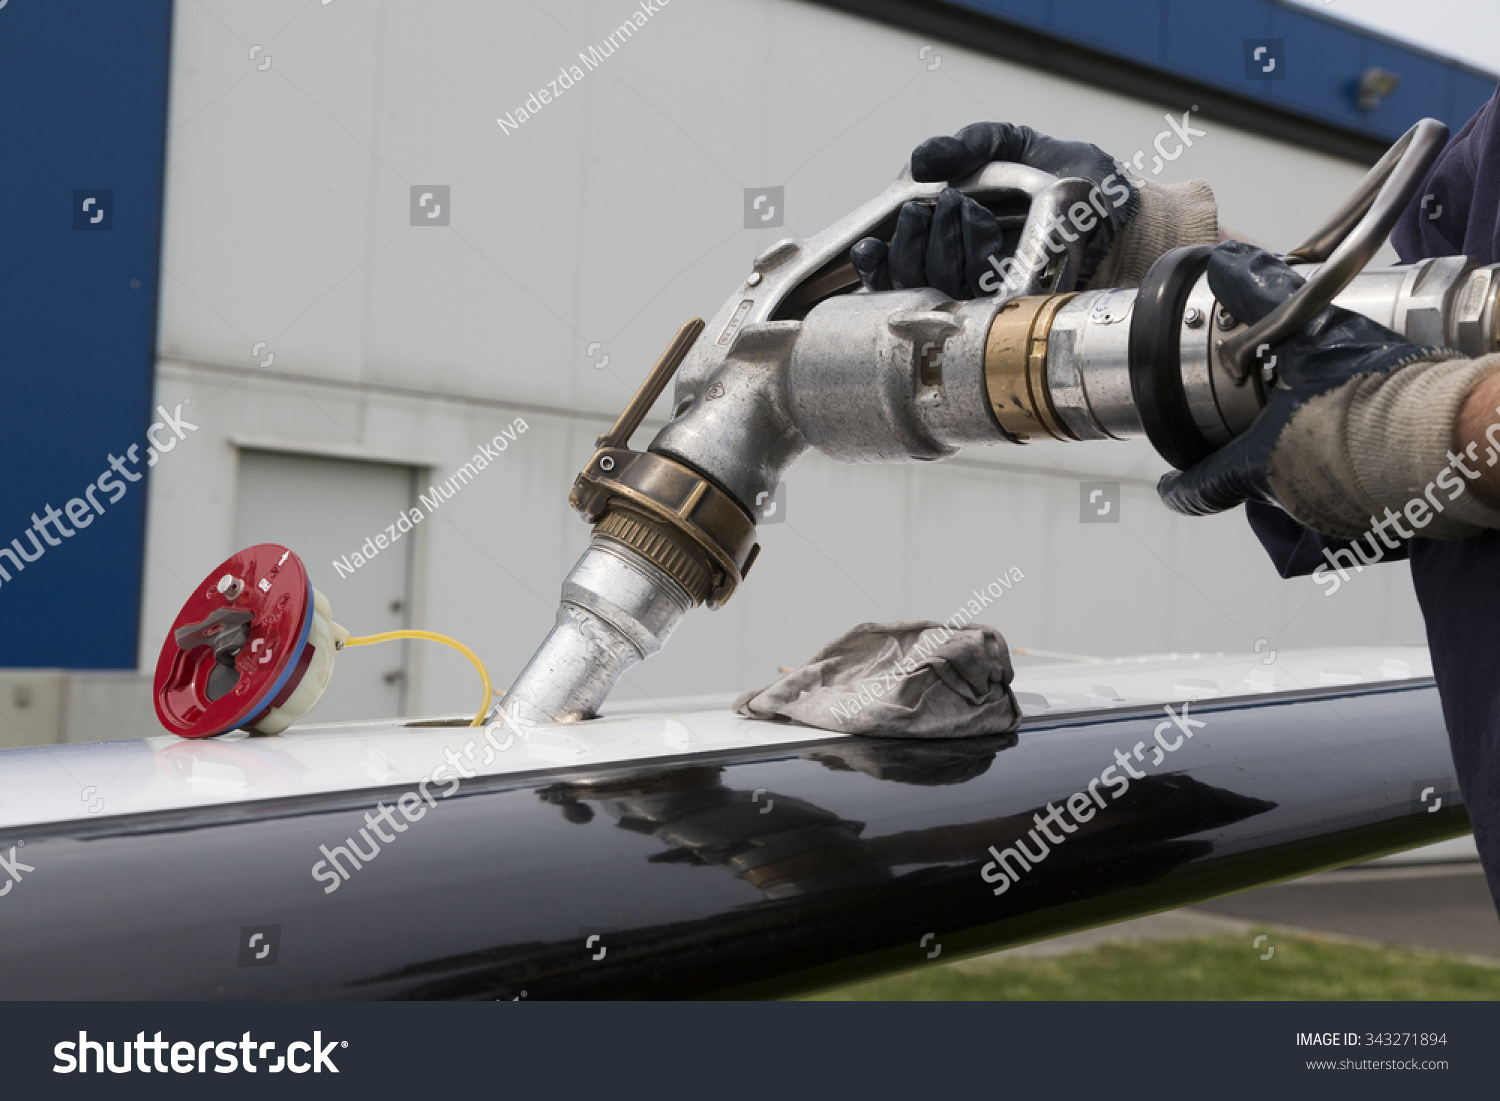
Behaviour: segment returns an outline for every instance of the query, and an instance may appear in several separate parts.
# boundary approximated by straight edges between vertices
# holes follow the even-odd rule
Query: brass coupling
[[[1057,440],[1070,441],[1078,439],[1064,424],[1053,406],[1047,381],[1048,339],[1057,312],[1076,294],[1021,297],[1005,303],[994,319],[986,339],[984,367],[988,401],[1001,428],[1022,442],[1044,433]]]
[[[598,450],[578,476],[569,503],[594,525],[594,537],[609,539],[631,548],[675,579],[694,601],[720,606],[729,599],[750,568],[759,551],[754,523],[730,496],[701,475],[673,459],[653,453],[606,447]]]
[[[665,572],[684,588],[694,604],[704,603],[713,589],[710,568],[695,542],[672,525],[624,505],[614,505],[594,527],[594,536],[609,539],[627,546]]]
[[[593,536],[625,545],[676,581],[695,603],[725,604],[745,575],[759,552],[754,522],[729,494],[683,463],[659,454],[629,450],[629,440],[705,328],[701,319],[694,319],[681,328],[610,430],[596,440],[597,450],[575,480],[569,503],[595,526]]]

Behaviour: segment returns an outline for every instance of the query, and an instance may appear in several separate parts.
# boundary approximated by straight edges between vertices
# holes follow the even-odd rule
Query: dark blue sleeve
[[[1283,579],[1310,575],[1321,565],[1332,565],[1327,555],[1342,549],[1350,549],[1353,541],[1324,535],[1306,527],[1279,508],[1254,500],[1246,502],[1246,514],[1252,529]],[[1409,544],[1402,540],[1398,550],[1382,549],[1380,561],[1404,561],[1409,556]]]
[[[1447,145],[1393,229],[1391,241],[1402,263],[1412,263],[1423,258],[1464,254],[1483,264],[1495,263],[1500,254],[1500,106],[1499,91]]]

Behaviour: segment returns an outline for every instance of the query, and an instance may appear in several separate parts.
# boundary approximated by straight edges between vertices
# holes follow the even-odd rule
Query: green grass
[[[921,969],[878,980],[836,988],[814,996],[820,1000],[1500,1000],[1500,969],[1453,957],[1409,952],[1258,930],[1270,935],[1260,948],[1252,948],[1249,936],[1224,935],[1202,938],[1134,943],[1110,943],[1076,954],[1046,958],[998,958]],[[1259,959],[1267,943],[1276,948],[1272,960]]]

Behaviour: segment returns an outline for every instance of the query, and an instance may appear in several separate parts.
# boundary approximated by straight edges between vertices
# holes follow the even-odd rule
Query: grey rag
[[[808,662],[765,688],[745,693],[734,702],[734,712],[750,718],[787,719],[818,728],[894,738],[961,738],[1010,732],[1019,724],[1020,711],[1010,686],[1014,674],[1007,643],[997,630],[981,623],[954,628],[931,621],[860,624],[823,647]]]

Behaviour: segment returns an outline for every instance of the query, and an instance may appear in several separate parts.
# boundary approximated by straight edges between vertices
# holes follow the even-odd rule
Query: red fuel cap
[[[198,586],[177,616],[158,659],[154,683],[155,709],[165,729],[186,738],[203,738],[254,725],[296,692],[316,652],[309,639],[315,617],[313,585],[298,555],[279,544],[259,544],[229,557]]]

